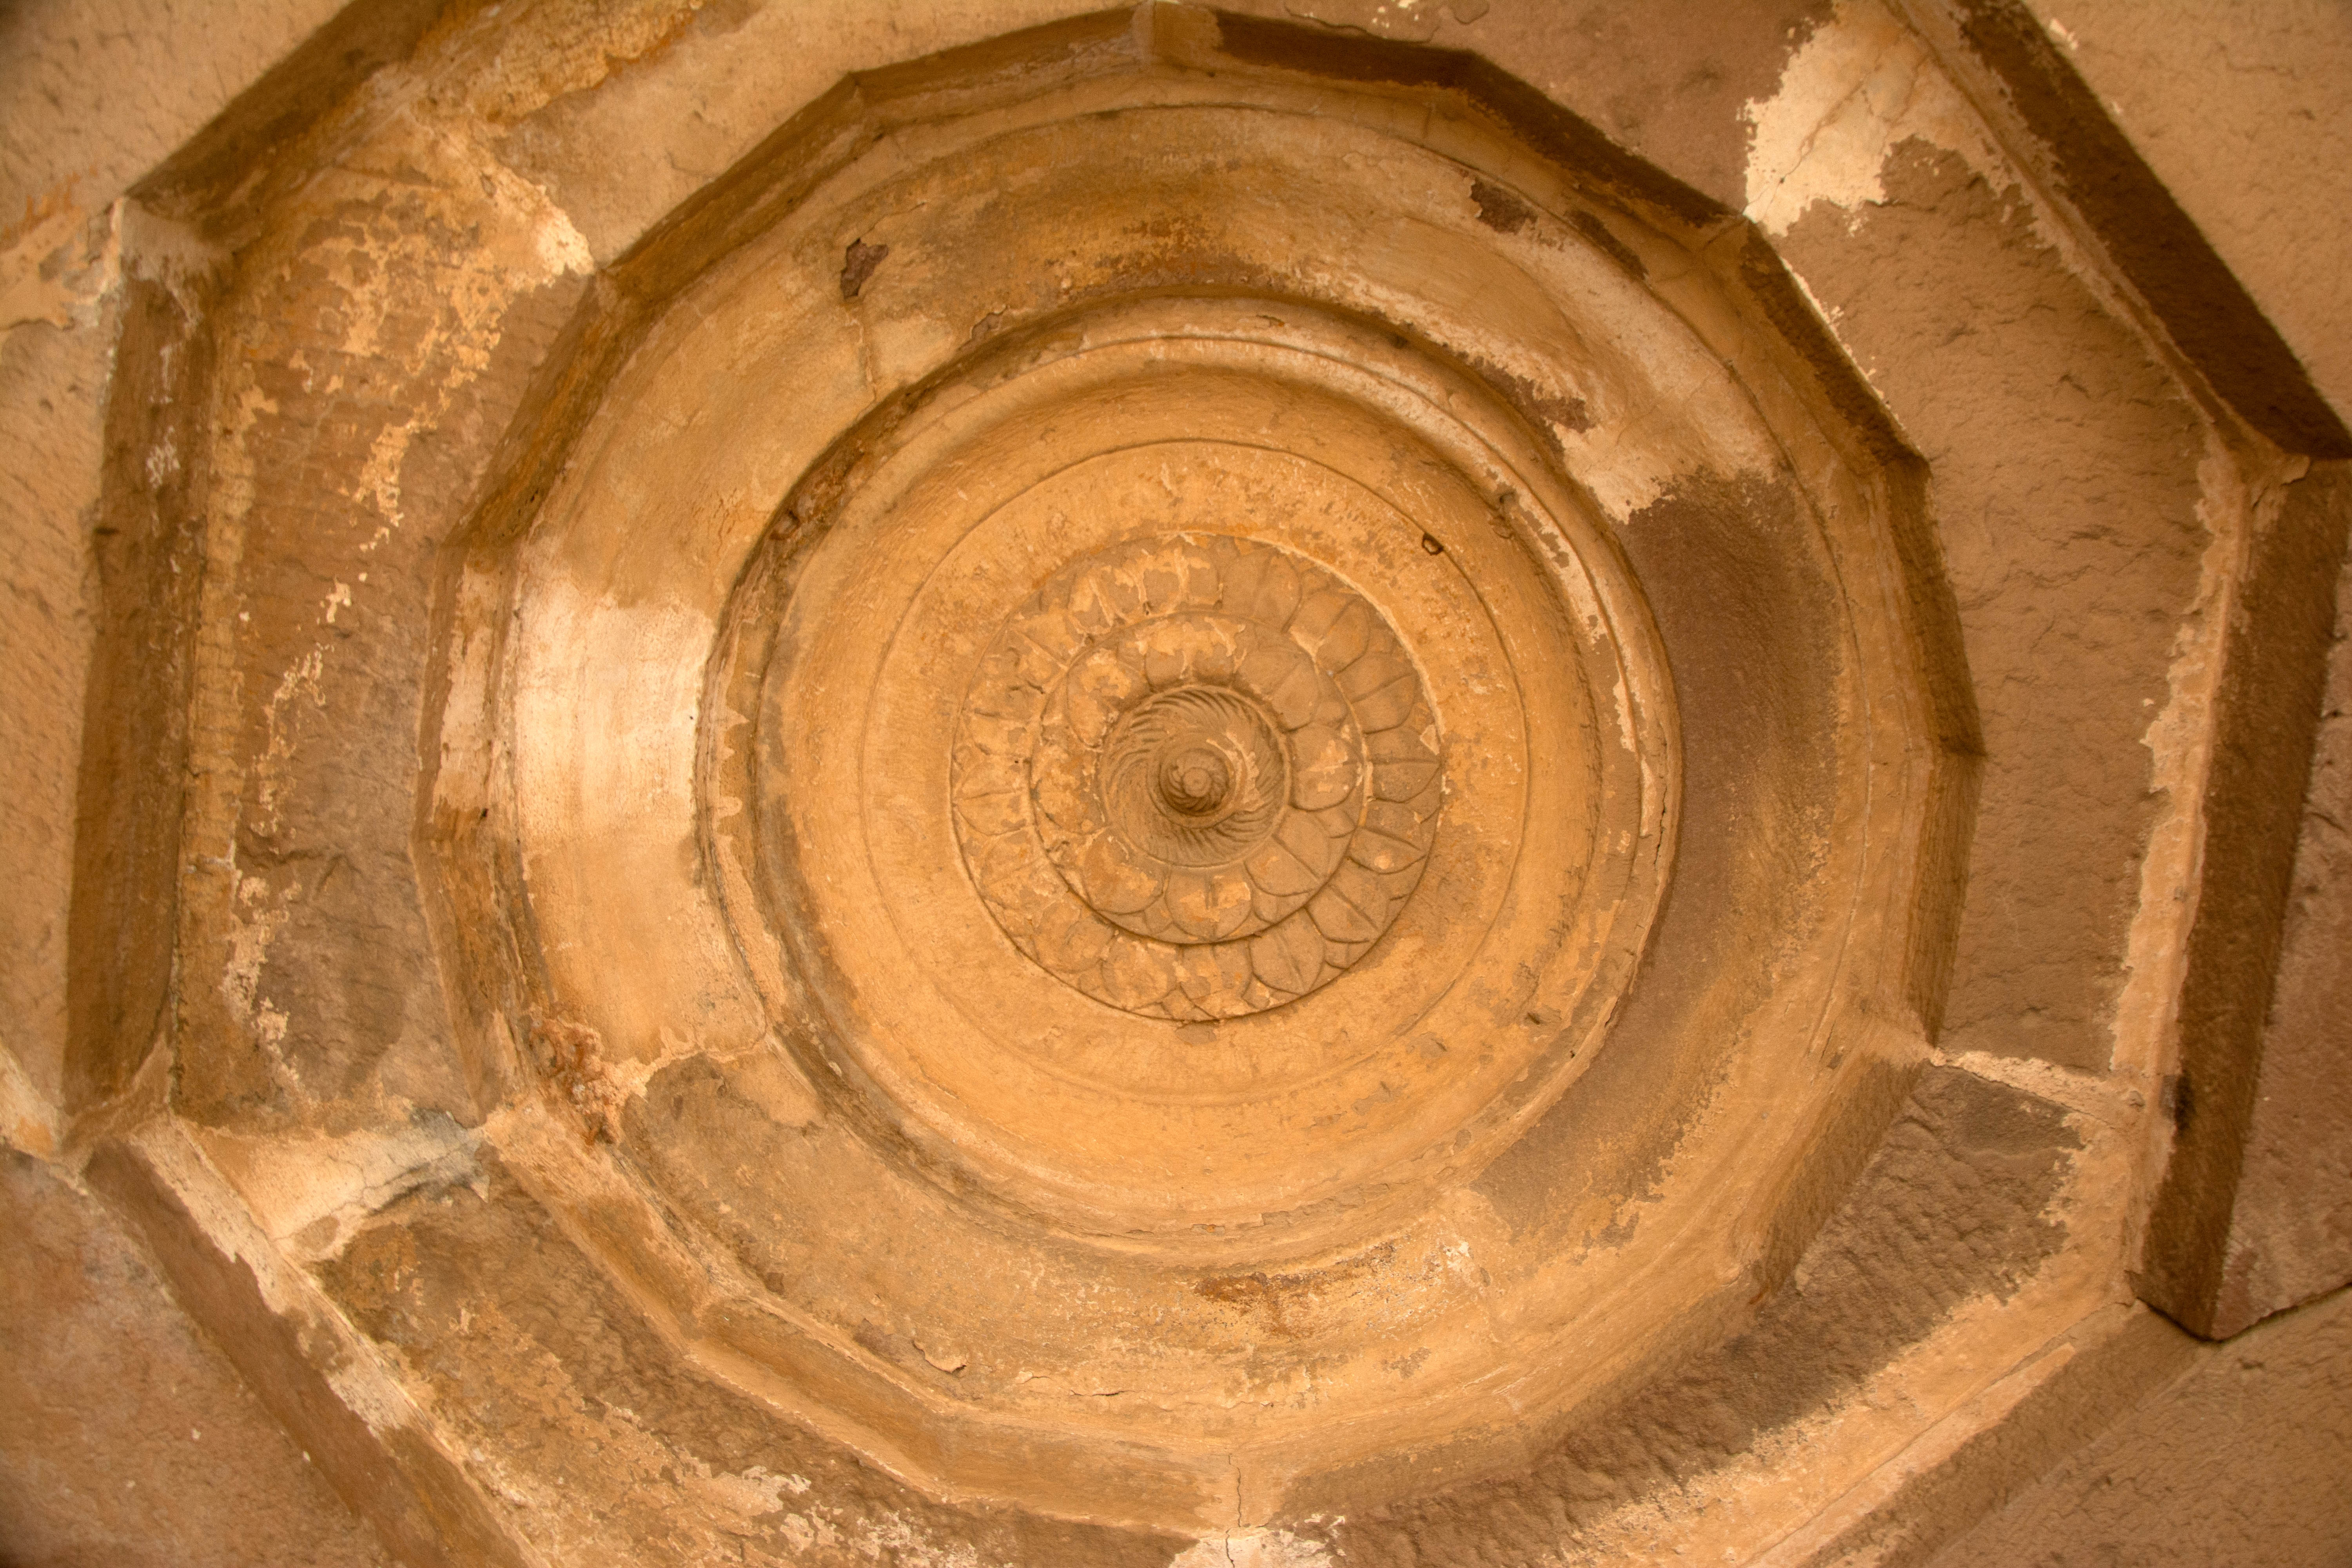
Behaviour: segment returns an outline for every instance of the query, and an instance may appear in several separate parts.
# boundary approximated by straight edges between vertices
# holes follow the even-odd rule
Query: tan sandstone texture
[[[1273,0],[1087,10],[1041,0],[388,0],[204,7],[30,0],[0,13],[0,391],[8,884],[0,937],[0,1563],[897,1564],[906,1568],[1334,1568],[1701,1562],[1800,1566],[2352,1563],[2352,448],[2342,336],[2352,37],[2328,8],[1957,0]]]

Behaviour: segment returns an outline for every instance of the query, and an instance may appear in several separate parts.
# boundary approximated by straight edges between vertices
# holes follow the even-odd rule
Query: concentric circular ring
[[[631,1099],[611,1180],[547,1167],[616,1276],[700,1328],[713,1373],[867,1435],[879,1462],[1081,1512],[1189,1521],[1205,1500],[1323,1497],[1410,1463],[1463,1475],[1668,1347],[1717,1341],[1738,1296],[1819,1219],[1821,1139],[1850,1151],[1890,1076],[1878,1042],[1916,1001],[1922,907],[1949,824],[1898,606],[1932,605],[1891,544],[1896,482],[1842,466],[1876,437],[1822,429],[1756,295],[1678,242],[1455,116],[1440,151],[1402,143],[1391,95],[1348,115],[1234,112],[1236,77],[1152,71],[1129,99],[1089,75],[1074,112],[882,140],[631,338],[588,425],[533,435],[561,469],[488,511],[452,613],[443,778],[449,898],[501,938],[451,949],[502,977],[485,1063],[544,1018],[592,1028]],[[1377,813],[1433,788],[1417,882],[1336,980],[1317,900],[1359,877],[1384,889]],[[1347,624],[1392,637],[1426,724],[1381,722],[1370,664],[1317,658]],[[1338,589],[1328,623],[1245,612],[1233,581],[1246,555]],[[1009,631],[1088,573],[1137,603],[1059,645]],[[1276,931],[1313,930],[1322,989],[1238,1016]],[[892,256],[851,300],[831,285],[850,244]],[[1473,179],[1525,190],[1529,226],[1493,225]],[[714,375],[765,385],[785,373],[793,396],[711,399]],[[1053,967],[1058,940],[1101,943],[1076,981]],[[1631,237],[1640,266],[1577,237],[1591,221]],[[1139,868],[1158,879],[1131,908],[1098,884]],[[1213,873],[1238,864],[1248,897],[1219,908]],[[1279,844],[1308,874],[1284,882],[1257,861]],[[1196,603],[1186,556],[1226,553]],[[1336,234],[1349,267],[1302,264]],[[1285,651],[1297,682],[1253,668]]]
[[[1220,535],[1171,534],[1123,543],[1073,562],[1006,620],[982,660],[960,716],[952,784],[957,837],[974,884],[995,920],[1025,955],[1092,998],[1130,1013],[1183,1020],[1239,1017],[1274,1008],[1329,984],[1375,943],[1421,880],[1445,793],[1437,722],[1420,678],[1394,630],[1369,602],[1324,568],[1279,545]]]

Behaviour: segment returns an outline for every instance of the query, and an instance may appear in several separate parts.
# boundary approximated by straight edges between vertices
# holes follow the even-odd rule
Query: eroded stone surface
[[[2156,817],[2147,736],[2168,694],[2178,621],[2195,605],[2207,536],[2200,524],[2201,439],[2193,412],[2143,349],[2070,272],[2016,192],[2000,193],[1956,154],[1912,141],[1890,151],[1887,199],[1856,224],[1827,209],[1798,223],[1784,244],[1808,282],[1847,300],[1843,328],[1864,363],[1912,362],[1923,374],[1895,391],[1895,407],[1930,465],[1930,492],[1976,678],[1988,758],[1945,1036],[1955,1047],[2043,1057],[2076,1068],[2101,1066],[2123,983],[2126,931],[2141,895],[2138,853]],[[1954,290],[1892,293],[1865,281],[1896,254],[1954,281]],[[2087,590],[2059,613],[2045,586],[2061,580]]]
[[[481,1185],[420,1193],[391,1209],[321,1273],[322,1281],[362,1327],[408,1365],[429,1411],[482,1458],[488,1484],[537,1522],[525,1528],[532,1544],[560,1561],[650,1556],[682,1562],[751,1561],[928,1568],[963,1561],[1160,1565],[1174,1552],[1175,1542],[941,1504],[696,1369],[650,1330],[625,1293],[575,1247],[553,1217],[493,1164]]]

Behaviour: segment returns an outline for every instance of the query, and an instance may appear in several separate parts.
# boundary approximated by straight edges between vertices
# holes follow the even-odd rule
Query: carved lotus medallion
[[[1421,879],[1444,799],[1437,724],[1419,676],[1394,630],[1371,604],[1326,570],[1278,545],[1228,537],[1175,534],[1118,545],[1072,563],[1006,620],[982,660],[960,716],[952,784],[957,835],[966,867],[998,925],[1030,959],[1089,996],[1131,1013],[1183,1019],[1232,1018],[1272,1009],[1329,984],[1378,942]]]

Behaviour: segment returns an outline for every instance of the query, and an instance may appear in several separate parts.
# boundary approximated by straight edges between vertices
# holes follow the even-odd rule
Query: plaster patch
[[[1220,1535],[1203,1538],[1171,1560],[1169,1568],[1330,1568],[1335,1561],[1322,1543],[1277,1530],[1265,1531]]]
[[[756,1465],[740,1473],[710,1472],[706,1465],[686,1474],[683,1481],[687,1489],[699,1495],[708,1507],[735,1514],[747,1522],[782,1510],[782,1494],[789,1488],[791,1478],[775,1475]]]
[[[896,1511],[884,1513],[873,1523],[860,1522],[856,1528],[856,1547],[862,1553],[881,1561],[886,1552],[914,1568],[990,1568],[971,1547],[961,1542],[941,1542],[935,1535],[909,1522]]]
[[[274,832],[278,821],[278,790],[283,763],[290,760],[295,750],[291,724],[288,722],[288,709],[298,695],[307,695],[313,708],[323,710],[326,701],[321,682],[327,646],[317,645],[286,669],[266,709],[267,739],[257,766],[257,782],[256,797],[262,831]]]
[[[418,431],[438,427],[457,393],[487,369],[505,312],[520,294],[568,275],[585,275],[594,268],[586,241],[565,212],[543,190],[488,154],[471,126],[414,122],[386,139],[394,148],[436,176],[453,221],[462,216],[480,220],[470,194],[478,183],[495,225],[476,264],[452,269],[432,247],[404,233],[394,243],[394,255],[418,268],[448,275],[443,318],[398,356],[418,371],[440,354],[447,356],[427,407],[378,432],[352,497],[372,504],[389,527],[400,525],[400,468]],[[409,298],[378,252],[376,236],[331,242],[323,249],[342,252],[335,268],[350,294],[352,323],[343,347],[357,357],[382,353],[387,318]]]
[[[288,1021],[286,1015],[269,1006],[259,994],[260,976],[271,944],[289,917],[282,897],[249,917],[243,910],[262,902],[271,894],[268,884],[257,876],[236,877],[235,895],[228,902],[229,936],[220,987],[231,1016],[264,1046],[272,1076],[285,1082],[285,1067],[276,1048],[282,1041]]]
[[[2141,863],[2139,896],[2126,941],[2124,985],[2114,1008],[2114,1076],[2148,1094],[2178,1060],[2181,991],[2187,976],[2189,937],[2198,916],[2205,846],[2204,800],[2212,769],[2215,720],[2231,617],[2245,575],[2259,510],[2275,509],[2284,481],[2298,476],[2300,459],[2271,473],[2244,474],[2220,435],[2208,426],[2206,452],[2200,459],[2199,516],[2209,532],[2197,594],[2176,630],[2166,699],[2141,737],[2151,756],[2149,791],[2162,802]],[[2135,1183],[2135,1225],[2141,1223],[2170,1152],[2174,1126],[2168,1115],[2146,1116],[2140,1179]]]
[[[308,1276],[271,1243],[243,1195],[225,1178],[188,1124],[165,1116],[150,1121],[129,1139],[159,1183],[184,1207],[196,1233],[225,1258],[246,1265],[267,1310],[289,1322],[313,1345],[324,1377],[337,1398],[375,1433],[424,1429],[419,1413],[365,1342],[351,1332],[345,1321],[320,1298]]]
[[[0,1143],[42,1159],[52,1158],[60,1140],[58,1110],[30,1080],[11,1048],[0,1042]]]
[[[464,1182],[474,1175],[472,1154],[480,1136],[438,1113],[387,1130],[257,1140],[224,1132],[196,1132],[213,1162],[239,1191],[265,1232],[299,1262],[335,1255],[363,1221],[396,1198],[431,1182]]]
[[[1488,0],[1286,0],[1285,9],[1289,15],[1340,29],[1412,42],[1427,42],[1436,35],[1446,14],[1458,25],[1480,20],[1489,9]]]
[[[122,203],[115,202],[99,220],[60,196],[52,207],[31,216],[20,237],[0,255],[0,331],[35,321],[67,328],[89,317],[89,310],[120,282]]]
[[[381,132],[382,169],[371,174],[362,155],[310,195],[324,204],[341,196],[372,208],[385,182],[395,179],[408,200],[430,203],[450,228],[478,233],[480,248],[468,261],[452,267],[428,225],[385,230],[339,227],[300,252],[256,258],[256,269],[312,268],[331,278],[342,298],[343,351],[356,359],[381,361],[422,384],[419,395],[377,432],[347,494],[382,520],[368,550],[402,527],[400,470],[418,434],[443,426],[461,391],[488,370],[507,311],[522,293],[593,267],[583,238],[545,192],[484,153],[472,122],[429,121],[405,110]],[[285,666],[264,708],[265,739],[257,753],[242,764],[200,760],[194,765],[207,782],[190,817],[194,860],[229,872],[229,944],[220,988],[230,1016],[257,1040],[280,1083],[292,1089],[278,1051],[292,1019],[259,996],[260,972],[292,894],[236,875],[237,782],[252,781],[252,826],[265,837],[277,832],[283,799],[301,775],[293,764],[302,725],[298,697],[326,709],[331,642],[320,641]],[[246,322],[240,334],[246,353],[230,354],[222,395],[223,429],[214,454],[215,503],[207,535],[202,663],[225,671],[236,666],[236,628],[248,621],[237,577],[246,526],[267,481],[257,446],[263,417],[281,412],[257,384],[256,367],[279,353],[275,317]],[[200,687],[194,729],[199,735],[226,735],[233,728]],[[320,610],[328,624],[358,606],[356,587],[338,581]],[[417,323],[418,279],[430,279],[431,312]],[[150,462],[177,465],[176,452],[157,452]]]
[[[1937,1051],[1928,1052],[1928,1059],[2063,1106],[2071,1113],[2091,1117],[2111,1130],[2133,1123],[2145,1100],[2123,1082],[2109,1075],[2088,1073],[2034,1058],[2002,1056],[1979,1050]]]
[[[1930,58],[1924,43],[1893,14],[1868,0],[1850,0],[1790,57],[1774,97],[1748,102],[1741,113],[1752,129],[1745,181],[1747,215],[1772,236],[1784,236],[1814,203],[1825,201],[1848,212],[1849,227],[1859,225],[1864,208],[1886,200],[1881,174],[1893,149],[1914,138],[1958,153],[1980,173],[1996,176],[2004,165],[1988,131]]]

